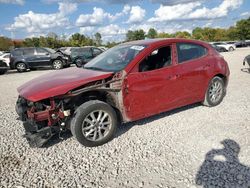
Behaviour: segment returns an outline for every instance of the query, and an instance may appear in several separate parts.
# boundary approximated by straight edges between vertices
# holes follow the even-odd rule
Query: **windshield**
[[[44,48],[51,53],[56,53],[56,51],[50,48]]]
[[[141,45],[119,45],[104,52],[92,60],[84,66],[84,68],[104,71],[117,72],[123,70],[139,53],[147,46]]]

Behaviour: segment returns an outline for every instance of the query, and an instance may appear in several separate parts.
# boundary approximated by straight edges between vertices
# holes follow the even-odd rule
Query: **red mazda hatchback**
[[[133,121],[151,116],[166,111],[201,101],[205,106],[217,106],[222,100],[226,93],[229,75],[229,68],[223,57],[216,52],[209,44],[200,41],[181,39],[156,39],[150,40],[136,41],[122,44],[110,49],[92,60],[82,68],[71,68],[50,73],[32,80],[23,85],[18,88],[19,96],[16,107],[16,110],[23,122],[26,133],[25,135],[31,146],[36,147],[40,147],[54,135],[66,130],[70,129],[72,133],[80,143],[86,146],[96,146],[104,144],[113,138],[118,124],[125,122]]]

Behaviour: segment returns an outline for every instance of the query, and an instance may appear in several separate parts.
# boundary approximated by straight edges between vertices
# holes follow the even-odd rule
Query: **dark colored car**
[[[243,47],[247,47],[247,45],[246,41],[237,41],[239,42],[235,42],[235,46],[238,48]]]
[[[214,49],[219,52],[227,52],[226,48],[212,44],[211,44]]]
[[[249,55],[245,57],[243,63],[244,67],[247,63],[249,67],[249,73],[250,71],[250,55]]]
[[[7,72],[8,68],[7,64],[1,60],[0,61],[0,75],[5,74]]]
[[[58,53],[57,54],[55,50],[48,48],[36,48],[33,47],[29,48],[17,48],[11,51],[10,56],[10,68],[12,69],[16,69],[20,72],[24,72],[28,69],[36,69],[42,67],[51,67],[55,69],[62,69],[63,67],[67,67],[71,65],[68,61],[68,57],[65,56]]]
[[[91,147],[101,145],[112,139],[115,133],[117,127],[120,123],[134,121],[177,108],[194,103],[201,102],[207,106],[215,106],[221,103],[225,95],[230,72],[227,64],[223,57],[208,44],[204,42],[184,39],[154,39],[148,40],[130,42],[119,45],[108,50],[92,60],[82,68],[78,68],[74,67],[60,71],[47,74],[32,80],[26,83],[18,88],[19,97],[16,106],[16,110],[23,123],[26,133],[26,137],[31,146],[35,146],[39,147],[49,140],[53,135],[65,130],[69,129],[79,142],[84,145]]]
[[[64,54],[68,56],[70,60],[74,65],[75,63],[77,67],[81,67],[92,59],[97,56],[103,52],[104,51],[96,47],[91,46],[88,46],[84,47],[69,47],[65,49],[59,51]]]

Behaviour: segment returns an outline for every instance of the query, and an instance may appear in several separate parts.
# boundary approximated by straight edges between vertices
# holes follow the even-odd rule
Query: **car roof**
[[[180,42],[185,43],[185,42],[189,43],[200,44],[207,45],[209,44],[203,41],[189,39],[175,38],[158,38],[156,39],[150,39],[134,41],[128,42],[121,44],[122,45],[126,44],[129,45],[147,45],[145,46],[151,45],[155,45],[163,43],[176,43]]]
[[[36,47],[24,47],[20,48],[16,48],[12,50],[19,50],[32,49],[36,48]],[[37,47],[38,48],[39,48],[41,47]]]

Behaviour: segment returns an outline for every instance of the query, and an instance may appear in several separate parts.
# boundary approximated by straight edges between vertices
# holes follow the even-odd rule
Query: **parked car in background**
[[[246,40],[245,43],[246,41],[246,46],[249,47],[250,47],[250,40]]]
[[[228,44],[224,42],[213,42],[215,43],[211,43],[213,44],[220,47],[224,47],[227,51],[234,51],[236,48],[235,44]]]
[[[243,63],[244,66],[248,64],[249,68],[249,73],[250,71],[250,55],[249,55],[245,57]]]
[[[23,72],[30,68],[31,70],[43,67],[51,67],[54,69],[63,69],[61,68],[70,66],[70,62],[68,61],[68,57],[58,53],[57,54],[55,50],[48,48],[39,48],[32,47],[28,48],[17,48],[11,51],[10,56],[10,68],[13,69],[17,69],[19,72]]]
[[[16,110],[20,118],[23,122],[26,133],[25,135],[31,146],[40,147],[50,139],[53,135],[58,134],[62,130],[70,129],[72,133],[81,144],[91,147],[101,145],[112,139],[115,133],[117,127],[119,123],[133,121],[151,116],[166,111],[194,103],[201,102],[207,106],[215,106],[221,103],[225,95],[228,82],[229,72],[229,68],[223,57],[218,54],[209,44],[199,41],[183,39],[154,39],[152,40],[134,41],[119,45],[106,51],[86,64],[83,68],[78,68],[74,67],[60,71],[49,73],[28,82],[18,88],[19,97],[16,106]]]
[[[0,60],[4,61],[9,67],[10,57],[10,53],[2,53],[4,54],[0,55]]]
[[[212,44],[211,45],[216,51],[221,52],[226,52],[227,51],[226,48]]]
[[[0,61],[0,75],[5,74],[7,72],[8,68],[7,64],[1,60]]]
[[[86,46],[84,47],[69,47],[62,51],[61,52],[69,57],[69,61],[71,61],[71,63],[76,64],[77,67],[81,67],[92,59],[97,56],[103,52],[104,51],[96,47],[92,46]]]
[[[238,48],[242,47],[246,47],[247,45],[245,41],[239,41],[235,43],[235,46]]]

